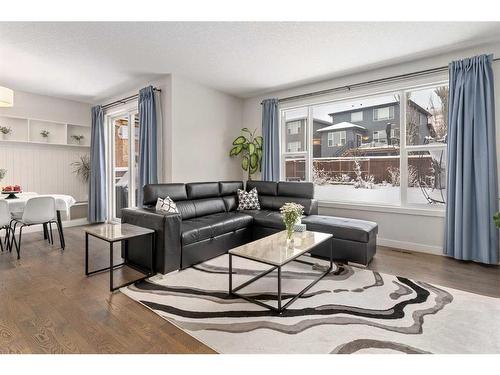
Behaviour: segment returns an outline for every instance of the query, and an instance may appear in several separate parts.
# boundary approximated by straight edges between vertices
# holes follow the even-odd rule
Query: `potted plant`
[[[80,144],[82,139],[84,139],[84,135],[71,135],[71,138],[75,140],[77,144]]]
[[[242,164],[241,162],[242,169],[248,173],[248,180],[251,180],[251,175],[261,170],[262,158],[262,152],[263,140],[262,136],[255,136],[257,128],[252,132],[247,128],[241,129],[242,134],[235,139],[232,143],[232,147],[229,154],[230,157],[234,157],[240,155],[242,156]]]
[[[0,133],[2,133],[2,138],[5,140],[9,139],[10,133],[11,135],[12,129],[10,127],[2,126],[0,128]]]
[[[74,173],[82,180],[82,182],[86,183],[89,181],[90,171],[90,158],[88,154],[84,154],[79,157],[79,160],[72,163],[70,164],[74,167],[73,172]]]
[[[46,143],[48,140],[48,138],[50,133],[49,131],[44,129],[45,130],[41,130],[40,134],[42,137],[42,141],[43,139]]]
[[[0,168],[0,181],[4,178],[7,172],[5,169]]]
[[[304,207],[302,205],[294,203],[285,203],[280,209],[281,215],[286,228],[287,234],[287,240],[293,243],[294,226],[299,223],[301,218],[303,214]]]

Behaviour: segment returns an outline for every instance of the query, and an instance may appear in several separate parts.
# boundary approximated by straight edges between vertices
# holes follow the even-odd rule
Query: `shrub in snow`
[[[372,189],[374,185],[374,176],[368,176],[365,181],[362,175],[361,167],[359,161],[356,159],[354,159],[354,171],[356,175],[354,186],[354,188],[359,188]]]
[[[389,174],[389,183],[393,186],[400,186],[400,169],[396,167],[388,167],[387,170]],[[415,167],[410,165],[408,168],[408,186],[411,187],[418,186],[418,180],[417,171]]]

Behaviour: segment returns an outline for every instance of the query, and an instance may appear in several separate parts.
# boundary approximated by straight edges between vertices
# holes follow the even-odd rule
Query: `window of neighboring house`
[[[381,130],[377,131],[373,131],[373,140],[374,142],[383,143],[387,143],[387,134],[385,130]]]
[[[302,151],[301,148],[301,142],[299,141],[295,141],[293,142],[289,142],[287,145],[287,152],[297,152]]]
[[[295,134],[299,134],[301,127],[301,121],[295,121],[291,122],[288,122],[287,124],[287,128],[288,134],[292,135]]]
[[[355,112],[351,113],[351,122],[358,122],[363,121],[363,112],[361,111],[357,112]]]
[[[328,136],[328,147],[342,146],[346,144],[346,131],[340,131],[336,132],[329,132],[327,138]]]
[[[373,117],[374,121],[377,121],[390,120],[394,119],[394,106],[386,106],[388,107],[375,108],[373,111]]]
[[[394,139],[400,139],[400,128],[398,127],[392,127],[391,130],[391,138]]]

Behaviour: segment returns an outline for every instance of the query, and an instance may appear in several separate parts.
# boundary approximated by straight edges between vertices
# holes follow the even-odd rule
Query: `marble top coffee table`
[[[294,302],[331,271],[333,267],[333,247],[331,234],[309,231],[294,234],[294,242],[287,242],[286,235],[286,231],[283,231],[229,250],[229,293],[266,308],[281,313]],[[330,263],[328,268],[323,272],[306,287],[295,295],[283,305],[282,300],[282,267],[293,261],[310,264],[296,258],[307,253],[317,246],[324,243],[325,241],[329,241],[330,251]],[[277,307],[236,292],[259,279],[274,271],[277,270]],[[233,274],[232,270],[233,256],[239,257],[269,265],[272,267],[233,289]]]

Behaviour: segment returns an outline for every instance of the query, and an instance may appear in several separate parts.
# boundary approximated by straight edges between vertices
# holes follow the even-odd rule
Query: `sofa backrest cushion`
[[[237,190],[239,189],[243,189],[243,182],[241,181],[222,181],[218,183],[219,185],[219,195],[222,196],[233,195],[237,195]]]
[[[223,200],[227,211],[235,211],[238,205],[237,194],[237,189],[243,189],[243,181],[225,181],[223,182],[219,182],[219,193]]]
[[[148,184],[144,186],[143,205],[148,206],[155,206],[158,198],[164,198],[168,196],[175,202],[185,200],[187,199],[187,195],[186,188],[185,184],[181,183],[170,183],[166,184]]]
[[[183,220],[189,219],[193,218],[212,214],[225,212],[226,208],[224,202],[222,198],[203,198],[205,199],[188,200],[176,202],[178,210]]]
[[[314,184],[310,182],[278,182],[278,196],[282,196],[303,198],[314,199]]]
[[[315,209],[314,192],[314,187],[313,183],[307,182],[282,182],[248,181],[246,186],[247,191],[255,187],[258,192],[259,202],[261,209],[278,211],[285,203],[291,202],[301,204],[304,208],[304,215],[311,215]]]
[[[201,182],[197,183],[187,183],[186,186],[187,195],[188,199],[199,199],[206,198],[219,197],[219,186],[218,182]]]
[[[259,195],[265,195],[274,196],[278,195],[278,183],[276,182],[262,181],[255,181],[251,180],[246,182],[246,191],[248,192],[252,190],[254,188],[256,188]]]

